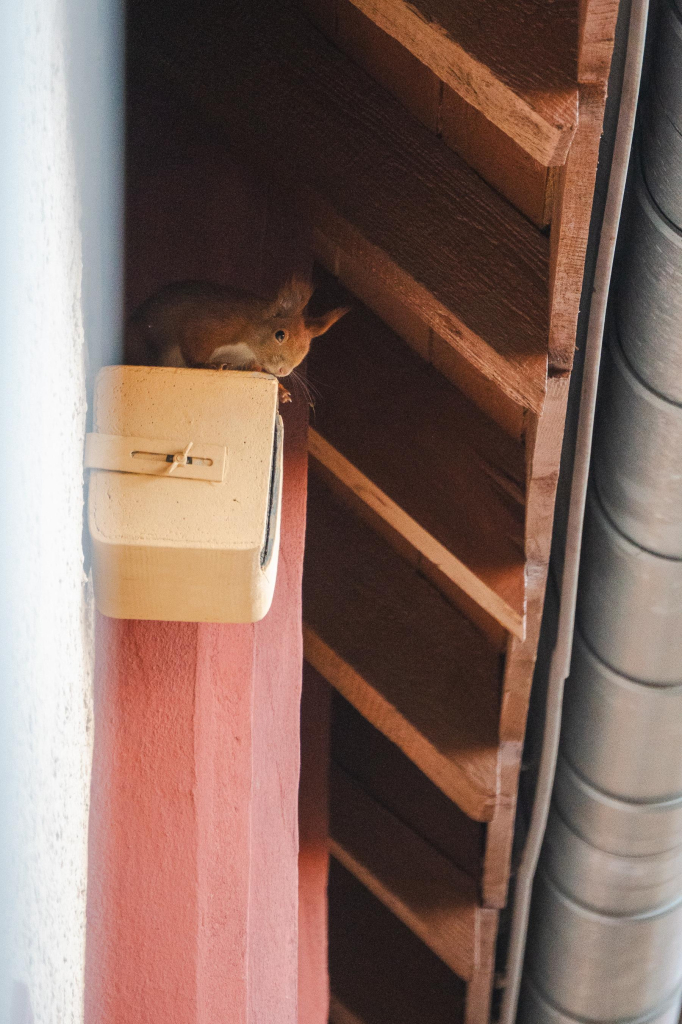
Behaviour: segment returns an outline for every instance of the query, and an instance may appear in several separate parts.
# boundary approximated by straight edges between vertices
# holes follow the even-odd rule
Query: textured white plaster
[[[86,426],[86,368],[84,326],[84,237],[96,238],[101,212],[89,217],[88,206],[101,202],[95,191],[88,195],[82,133],[93,134],[95,147],[100,125],[83,123],[85,112],[76,71],[74,26],[85,8],[68,0],[16,0],[1,6],[0,31],[4,42],[2,170],[3,190],[0,202],[0,460],[3,468],[0,507],[0,634],[2,779],[0,785],[3,850],[1,870],[3,942],[0,961],[0,1020],[27,1024],[26,995],[35,1024],[71,1024],[82,1020],[87,852],[87,828],[92,732],[92,602],[83,566],[83,443]],[[93,41],[91,55],[97,77],[97,46],[108,41],[105,27],[102,38]],[[111,196],[102,205],[116,205]]]

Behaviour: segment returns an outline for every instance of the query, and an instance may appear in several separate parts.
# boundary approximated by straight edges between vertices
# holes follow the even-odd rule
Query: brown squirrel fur
[[[293,278],[280,289],[275,299],[267,300],[245,291],[208,282],[190,281],[167,285],[142,303],[131,316],[126,329],[126,359],[132,364],[263,370],[279,377],[287,377],[307,355],[313,338],[323,334],[348,311],[347,307],[339,307],[319,317],[306,316],[305,309],[312,295],[312,286]],[[290,402],[291,396],[280,383],[280,398]]]

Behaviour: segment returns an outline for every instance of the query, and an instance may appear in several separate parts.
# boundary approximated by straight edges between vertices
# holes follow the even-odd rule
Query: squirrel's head
[[[311,285],[294,277],[281,288],[275,300],[266,306],[263,319],[258,326],[258,337],[252,343],[252,347],[263,369],[279,377],[286,377],[298,366],[308,353],[312,340],[328,331],[333,324],[349,311],[349,307],[339,307],[319,317],[306,316],[305,310],[314,290]]]

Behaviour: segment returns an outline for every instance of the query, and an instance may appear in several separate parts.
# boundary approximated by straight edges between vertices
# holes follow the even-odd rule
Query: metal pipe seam
[[[601,850],[584,841],[562,817],[554,803],[550,812],[543,850],[542,863],[552,881],[573,900],[601,914],[613,916],[630,916],[652,913],[671,906],[682,897],[682,845],[661,853],[645,856],[622,856]]]
[[[682,838],[682,795],[668,800],[643,802],[629,801],[612,797],[593,786],[570,765],[565,756],[560,755],[557,764],[554,792],[554,801],[562,817],[577,835],[597,849],[620,856],[649,856],[663,853],[678,847]]]
[[[600,910],[589,904],[582,898],[573,895],[562,885],[550,875],[543,861],[538,871],[538,879],[544,880],[541,884],[548,884],[566,904],[577,909],[587,920],[598,922],[605,922],[610,926],[619,922],[630,923],[649,921],[678,911],[682,912],[682,894],[678,894],[676,898],[662,905],[641,911],[629,912],[620,911],[616,912],[607,912]],[[682,984],[682,968],[681,966],[679,983]],[[679,940],[682,944],[682,932]]]
[[[614,671],[599,658],[576,629],[573,657],[563,712],[562,747],[564,756],[580,775],[596,788],[613,797],[639,803],[670,800],[682,795],[682,685],[653,685],[630,679]],[[634,721],[638,723],[638,730],[633,734],[630,727]],[[628,743],[621,742],[626,735]]]
[[[585,1018],[579,1019],[562,1011],[550,1003],[539,991],[528,976],[525,976],[520,1001],[520,1011],[524,1019],[535,1024],[585,1024]],[[657,1008],[652,1012],[619,1022],[619,1024],[678,1024],[682,1002],[682,989],[674,993],[666,1005]]]
[[[682,227],[682,126],[676,126],[664,105],[655,84],[650,91],[643,112],[640,135],[642,170],[645,181],[653,200],[664,215],[678,228]]]
[[[682,898],[661,910],[645,914],[612,916],[599,913],[573,900],[553,882],[544,869],[540,867],[536,879],[529,937],[529,973],[537,988],[553,1004],[569,1015],[591,1021],[617,1021],[653,1013],[676,993],[682,983]]]
[[[682,405],[674,403],[653,391],[640,379],[623,352],[618,339],[615,324],[611,323],[604,351],[604,364],[600,391],[593,457],[593,479],[602,507],[620,532],[644,549],[667,558],[682,559]]]
[[[634,194],[624,246],[620,247],[620,277],[617,295],[616,316],[620,341],[624,352],[637,374],[650,388],[671,401],[682,405],[682,232],[659,209],[650,194],[637,160],[634,169]]]
[[[632,679],[651,684],[682,684],[682,560],[667,558],[644,549],[620,532],[604,510],[592,486],[588,493],[581,567],[581,587],[577,611],[577,622],[585,640],[602,661],[617,672]]]

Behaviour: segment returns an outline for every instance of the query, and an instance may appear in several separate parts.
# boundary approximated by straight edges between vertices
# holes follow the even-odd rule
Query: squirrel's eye
[[[275,332],[275,336],[276,340],[280,343],[283,343],[285,339],[286,335],[284,330],[279,330]]]

